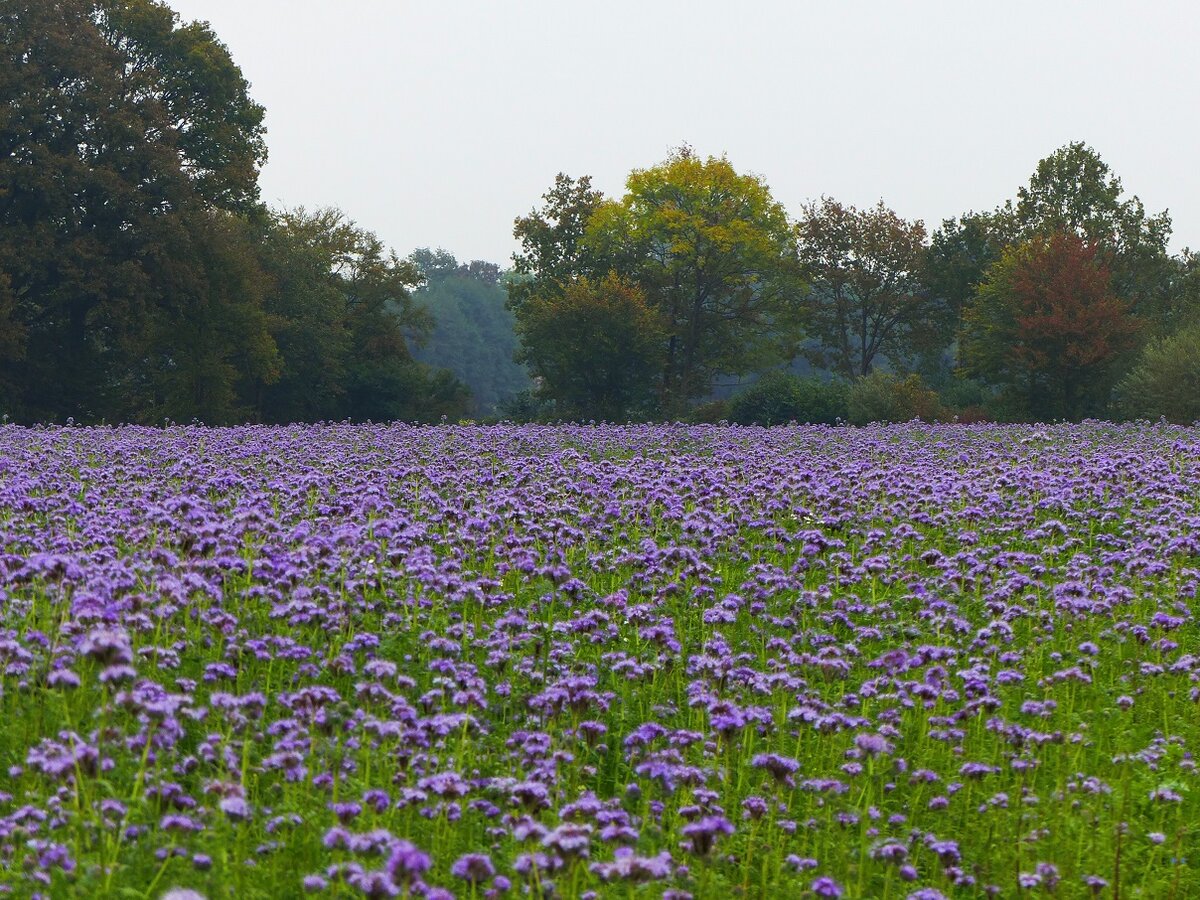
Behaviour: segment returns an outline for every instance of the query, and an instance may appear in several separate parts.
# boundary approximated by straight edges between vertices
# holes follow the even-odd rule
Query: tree
[[[856,380],[848,389],[846,403],[846,418],[852,424],[861,426],[873,423],[906,422],[918,419],[925,421],[936,421],[945,418],[946,412],[936,392],[926,386],[919,375],[915,373],[904,376],[877,371]]]
[[[281,361],[263,304],[270,280],[260,261],[257,229],[240,216],[219,210],[200,210],[179,218],[181,227],[170,254],[156,266],[153,277],[160,298],[149,309],[144,345],[129,369],[127,380],[118,382],[126,402],[117,409],[122,420],[149,421],[198,419],[208,424],[230,424],[256,417],[256,405],[263,389],[278,378]]]
[[[1098,247],[1071,233],[1057,233],[1048,237],[1037,237],[1005,250],[965,312],[962,345],[965,372],[1001,389],[1021,416],[1043,419],[1058,418],[1075,419],[1102,408],[1111,380],[1113,363],[1133,345],[1138,326],[1126,302],[1114,296],[1110,272]]]
[[[1186,327],[1167,338],[1154,340],[1147,344],[1134,368],[1127,374],[1116,389],[1117,410],[1127,418],[1155,419],[1162,417],[1176,423],[1189,424],[1200,421],[1200,322]]]
[[[611,273],[597,282],[583,276],[569,283],[561,294],[535,295],[522,306],[517,326],[522,345],[519,355],[539,382],[539,394],[555,402],[559,416],[570,419],[599,419],[613,422],[646,415],[654,403],[653,390],[663,351],[666,325],[659,311],[651,306],[640,288]]]
[[[1064,146],[1039,162],[1027,185],[1018,189],[1016,206],[1011,213],[1023,236],[1050,235],[1059,232],[1073,233],[1115,256],[1137,255],[1146,252],[1156,254],[1164,252],[1171,230],[1171,221],[1166,211],[1152,217],[1147,216],[1141,200],[1135,195],[1124,200],[1122,183],[1094,149],[1082,142],[1075,142]]]
[[[55,2],[10,4],[0,12],[0,175],[0,268],[12,299],[10,335],[19,343],[4,362],[0,380],[14,384],[12,406],[23,418],[112,418],[130,410],[129,387],[153,380],[136,374],[152,336],[160,327],[168,285],[203,283],[204,276],[182,277],[179,267],[204,265],[178,250],[178,243],[200,227],[206,210],[248,211],[257,201],[257,171],[265,157],[261,108],[248,97],[246,80],[206,24],[181,25],[169,8],[154,0],[59,0]],[[154,397],[138,397],[133,407],[152,406]]]
[[[423,341],[433,324],[428,312],[415,302],[411,292],[421,281],[421,274],[411,262],[397,258],[373,233],[359,228],[336,208],[310,212],[300,208],[275,215],[265,240],[265,267],[275,280],[265,302],[282,361],[279,381],[264,390],[261,416],[274,422],[325,419],[436,421],[441,415],[461,415],[468,399],[461,384],[413,360],[408,343]]]
[[[1018,190],[1016,205],[1010,203],[996,214],[1011,216],[1018,240],[1064,232],[1071,233],[1096,246],[1112,274],[1114,291],[1131,303],[1135,311],[1156,330],[1168,326],[1175,313],[1175,295],[1170,291],[1171,263],[1166,247],[1173,227],[1167,211],[1148,216],[1141,200],[1135,195],[1126,197],[1122,183],[1095,150],[1081,141],[1063,146],[1039,162],[1027,185]]]
[[[665,324],[666,336],[658,382],[660,410],[670,415],[681,411],[687,402],[708,392],[716,374],[742,374],[788,355],[796,342],[805,289],[796,258],[795,237],[784,210],[759,177],[738,174],[725,157],[702,159],[685,146],[660,165],[631,173],[624,198],[599,204],[589,220],[582,245],[591,266],[606,266],[639,287]]]
[[[847,417],[847,384],[841,380],[825,381],[815,378],[801,378],[782,370],[773,370],[766,373],[751,385],[732,396],[727,406],[729,420],[738,424],[772,426],[793,422],[809,424],[836,424]]]
[[[413,348],[414,358],[431,366],[448,369],[470,389],[473,398],[472,415],[494,417],[516,395],[530,388],[529,373],[514,358],[518,348],[513,314],[506,306],[507,295],[497,265],[480,261],[462,264],[446,251],[416,250],[409,258],[425,277],[425,283],[414,293],[414,300],[436,320],[424,345]]]
[[[535,296],[547,297],[560,296],[569,283],[577,277],[603,275],[609,268],[596,259],[583,240],[591,218],[603,200],[602,193],[592,188],[590,175],[575,179],[559,172],[552,188],[543,196],[544,206],[514,221],[514,236],[521,244],[521,250],[513,255],[513,278],[508,287],[509,306],[518,313],[527,300]]]
[[[963,308],[971,300],[990,269],[999,259],[1003,251],[1014,239],[1014,224],[1010,215],[969,212],[957,218],[946,219],[932,235],[927,249],[924,270],[925,286],[936,310],[945,316],[947,324],[946,337],[948,342],[956,337]]]
[[[963,310],[1013,237],[1014,223],[1011,214],[968,212],[960,217],[946,219],[932,235],[926,253],[923,268],[923,278],[929,302],[927,313],[929,320],[924,346],[917,348],[917,370],[942,391],[957,391],[966,385],[955,381],[954,373],[959,364],[957,339],[961,330]]]
[[[806,206],[798,226],[800,259],[813,283],[808,333],[819,343],[805,353],[814,364],[825,366],[848,378],[867,375],[881,355],[901,357],[925,344],[936,322],[931,315],[933,308],[921,283],[925,258],[925,230],[922,221],[907,222],[881,203],[864,211],[828,198]]]

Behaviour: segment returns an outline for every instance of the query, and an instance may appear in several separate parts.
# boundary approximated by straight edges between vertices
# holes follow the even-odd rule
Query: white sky
[[[506,264],[514,248],[512,220],[537,205],[558,171],[590,175],[607,194],[619,196],[629,169],[656,164],[684,140],[703,155],[727,153],[735,168],[761,175],[794,216],[803,202],[825,194],[859,206],[882,199],[904,217],[924,219],[931,230],[945,217],[996,206],[1027,181],[1038,160],[1072,139],[1089,142],[1152,213],[1169,207],[1176,228],[1172,248],[1200,247],[1200,169],[1196,101],[1200,91],[1200,5],[1193,0],[740,0],[175,0],[167,1],[186,20],[207,20],[231,51],[266,110],[270,159],[262,174],[263,198],[272,205],[338,206],[405,255],[417,246],[444,247],[463,260],[479,258]]]

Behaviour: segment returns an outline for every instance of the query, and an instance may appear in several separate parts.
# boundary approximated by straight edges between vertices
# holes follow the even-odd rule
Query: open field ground
[[[158,898],[175,887],[208,897],[660,897],[1200,897],[1200,647],[1194,614],[1200,571],[1200,430],[1094,424],[1049,427],[735,428],[701,427],[369,427],[0,430],[0,880],[14,896]]]

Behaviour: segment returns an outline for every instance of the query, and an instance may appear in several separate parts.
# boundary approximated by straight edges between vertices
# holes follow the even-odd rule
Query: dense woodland
[[[423,248],[403,258],[339,210],[270,209],[260,201],[257,180],[267,152],[263,115],[236,63],[207,24],[185,23],[156,0],[4,1],[0,5],[0,191],[0,412],[14,421],[119,422],[518,419],[868,422],[899,419],[1042,420],[1114,417],[1200,419],[1200,255],[1169,252],[1168,213],[1149,214],[1089,145],[1073,142],[1038,162],[1028,182],[991,211],[965,213],[930,230],[880,204],[862,210],[826,197],[788,212],[763,180],[684,146],[659,163],[631,172],[622,197],[604,197],[586,176],[559,175],[539,202],[513,225],[520,248],[508,268]],[[733,379],[743,388],[722,400],[716,387]]]

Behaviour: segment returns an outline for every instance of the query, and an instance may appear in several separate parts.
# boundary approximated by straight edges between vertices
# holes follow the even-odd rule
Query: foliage
[[[174,326],[169,316],[191,304],[210,305],[212,285],[224,275],[203,269],[214,256],[202,233],[213,228],[207,210],[248,211],[257,200],[257,169],[265,157],[261,108],[248,98],[246,81],[207,25],[181,25],[168,7],[153,0],[64,0],[7,7],[0,15],[0,94],[7,99],[0,120],[0,267],[9,288],[9,347],[0,381],[9,385],[9,407],[23,417],[40,419],[126,417],[158,404],[153,396],[130,397],[130,387],[155,378],[135,370],[145,363],[146,348]],[[215,407],[230,408],[231,385],[219,351],[209,348],[204,377],[222,398]],[[195,317],[178,328],[195,330]]]
[[[449,370],[468,387],[472,395],[471,414],[481,417],[494,417],[510,399],[530,386],[529,374],[514,358],[518,347],[514,317],[506,306],[508,278],[502,281],[498,266],[480,261],[462,264],[446,251],[417,250],[410,257],[426,281],[413,295],[417,306],[427,311],[435,322],[425,342],[413,348],[414,358],[428,365]]]
[[[869,374],[880,354],[899,360],[932,342],[930,326],[935,325],[934,310],[921,283],[925,252],[925,230],[922,222],[906,222],[881,203],[865,211],[826,198],[806,206],[798,227],[800,259],[813,283],[808,330],[820,343],[807,352],[811,360],[848,378]]]
[[[841,381],[824,381],[814,378],[800,378],[786,372],[775,370],[766,374],[753,384],[732,397],[728,403],[728,420],[741,424],[753,424],[769,426],[786,424],[790,422],[805,424],[834,424],[847,418],[847,386]]]
[[[795,256],[795,239],[784,210],[761,178],[737,173],[725,157],[702,159],[685,146],[660,165],[630,173],[624,198],[600,204],[590,218],[583,245],[596,258],[639,287],[664,322],[666,335],[658,381],[659,403],[666,415],[683,409],[687,402],[708,392],[715,374],[743,374],[793,354],[803,307],[804,286]]]
[[[407,343],[424,341],[433,325],[429,312],[414,301],[412,290],[422,279],[416,266],[388,251],[376,235],[355,225],[335,208],[310,212],[300,208],[273,216],[264,243],[266,268],[276,282],[266,301],[283,364],[279,380],[263,391],[260,415],[269,422],[335,419],[429,421],[464,414],[470,401],[466,389],[450,376],[436,372],[412,358]]]
[[[925,254],[923,269],[924,288],[929,301],[926,313],[930,321],[924,332],[926,339],[916,350],[917,368],[926,380],[944,390],[955,381],[953,372],[958,363],[957,337],[961,330],[963,310],[1004,250],[1013,241],[1015,226],[1012,217],[999,212],[994,214],[969,212],[961,217],[946,219],[932,235]]]
[[[1116,407],[1118,412],[1130,419],[1164,419],[1180,423],[1200,422],[1200,324],[1193,324],[1166,338],[1154,340],[1145,347],[1137,363],[1116,388]]]
[[[437,420],[464,414],[598,418],[689,417],[688,405],[711,394],[719,375],[749,375],[804,360],[852,378],[885,368],[918,370],[956,408],[980,405],[1016,418],[1075,418],[1104,411],[1110,388],[1147,339],[1143,361],[1122,387],[1123,410],[1147,396],[1176,418],[1187,403],[1163,399],[1187,373],[1163,348],[1187,355],[1190,323],[1200,320],[1200,264],[1190,251],[1169,257],[1170,217],[1149,214],[1089,145],[1072,142],[1042,160],[1016,198],[993,211],[946,220],[928,242],[921,222],[906,222],[882,204],[862,211],[826,199],[807,206],[794,227],[762,178],[738,173],[725,157],[702,159],[685,145],[659,165],[632,171],[620,200],[606,200],[587,177],[558,175],[539,208],[515,220],[513,271],[424,249],[403,261],[337,210],[269,212],[259,204],[258,171],[266,157],[264,114],[226,48],[205,23],[183,23],[161,0],[60,0],[0,7],[0,412],[21,421],[160,421]],[[818,416],[826,388],[771,376],[728,407],[751,419]],[[896,409],[925,402],[882,379],[859,387],[865,394],[894,392]],[[946,383],[956,365],[978,382],[967,392]],[[539,375],[535,394],[523,395],[530,383],[517,355]],[[714,406],[691,417],[728,412]]]
[[[993,264],[998,261],[1002,252],[1012,242],[1014,228],[1010,217],[998,214],[968,212],[961,217],[946,219],[932,235],[927,249],[924,270],[925,285],[931,297],[936,298],[950,315],[951,321],[956,329],[963,308],[971,298]]]
[[[1178,297],[1170,290],[1172,265],[1166,249],[1172,226],[1167,211],[1147,216],[1143,203],[1136,195],[1125,198],[1122,183],[1094,149],[1079,141],[1063,147],[1039,162],[1028,184],[1018,190],[1016,205],[1009,204],[1001,213],[1011,217],[1020,240],[1070,233],[1097,247],[1101,260],[1108,266],[1116,294],[1131,303],[1134,312],[1152,326],[1167,325],[1174,316]]]
[[[542,423],[554,421],[554,402],[547,399],[532,387],[517,393],[501,405],[498,411],[499,421],[519,424]]]
[[[959,415],[961,422],[966,412],[968,418],[977,419],[988,417],[984,410],[990,410],[995,398],[993,390],[975,379],[960,376],[951,378],[944,383],[930,386],[936,390],[941,405],[949,412]]]
[[[598,282],[582,277],[570,283],[561,295],[536,296],[526,301],[519,311],[518,327],[521,343],[519,358],[528,365],[538,384],[539,395],[554,402],[557,419],[600,419],[612,422],[646,416],[654,403],[653,386],[663,348],[665,327],[660,312],[650,307],[640,289],[611,273]]]
[[[691,424],[727,424],[730,420],[730,402],[728,398],[717,398],[705,401],[694,406],[689,410],[686,421]]]
[[[947,415],[936,392],[929,388],[916,373],[905,376],[877,371],[857,379],[850,385],[846,399],[847,419],[853,425],[864,425],[875,423],[902,423],[918,419],[928,422],[944,419]]]
[[[1155,216],[1147,216],[1141,200],[1136,196],[1123,199],[1123,185],[1094,149],[1081,142],[1074,142],[1061,148],[1039,162],[1027,185],[1018,189],[1016,205],[1010,211],[1023,237],[1071,233],[1102,248],[1116,257],[1137,257],[1145,254],[1156,255],[1164,252],[1171,230],[1170,218],[1165,211]]]
[[[157,279],[163,297],[149,312],[150,328],[138,362],[131,367],[131,380],[120,385],[130,404],[124,408],[128,417],[143,421],[186,421],[195,419],[212,424],[232,424],[255,417],[255,400],[278,378],[282,363],[264,305],[270,282],[256,253],[256,231],[243,219],[233,214],[216,210],[185,216],[173,253],[197,265],[166,266]]]
[[[610,268],[596,259],[584,240],[588,224],[603,199],[602,193],[592,188],[590,175],[575,179],[559,172],[552,187],[543,197],[543,207],[515,220],[513,234],[522,247],[513,257],[513,272],[517,277],[507,286],[510,307],[519,315],[524,304],[533,297],[552,298],[561,295],[571,281],[580,276],[590,277],[603,276]]]
[[[1125,302],[1113,295],[1108,267],[1099,257],[1098,247],[1071,233],[1056,233],[1048,238],[1036,237],[1003,253],[965,313],[962,346],[965,373],[999,389],[1024,417],[1039,419],[1077,419],[1099,408],[1105,402],[1113,368],[1120,355],[1133,346],[1138,325]]]

